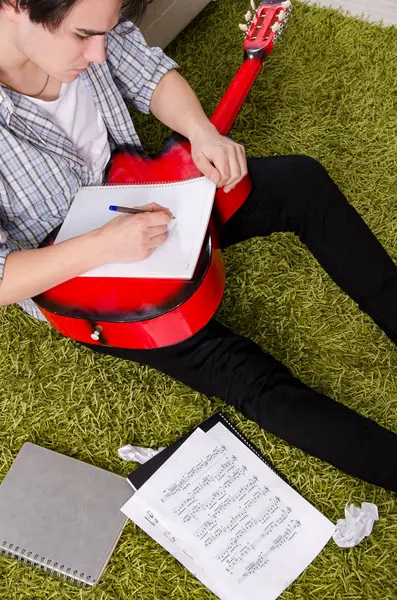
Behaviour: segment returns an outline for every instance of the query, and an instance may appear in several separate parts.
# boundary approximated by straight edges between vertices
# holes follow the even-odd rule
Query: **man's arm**
[[[188,138],[191,144],[193,160],[202,173],[220,187],[225,186],[226,192],[233,188],[247,173],[247,168],[244,147],[219,134],[205,114],[195,93],[182,76],[177,71],[173,70],[163,76],[154,91],[151,100],[150,109],[154,116],[169,127]]]
[[[219,134],[206,116],[195,94],[189,85],[175,70],[179,66],[158,48],[149,48],[139,30],[130,22],[121,23],[108,37],[107,62],[115,82],[123,98],[134,105],[140,111],[146,113],[150,111],[161,121],[174,130],[187,137],[191,144],[192,158],[198,169],[207,177],[215,182],[219,187],[224,186],[225,192],[231,189],[247,174],[247,168],[244,147]]]
[[[0,305],[4,306],[27,299],[80,274],[98,265],[98,253],[96,248],[95,235],[89,234],[78,237],[63,243],[51,246],[45,248],[11,252],[6,259],[4,266],[3,276],[0,286]]]
[[[170,218],[169,211],[154,204],[146,206],[148,211],[139,215],[122,215],[112,220],[106,225],[91,232],[61,243],[44,248],[10,252],[5,261],[3,275],[0,285],[0,305],[4,306],[30,298],[102,264],[110,262],[129,262],[142,260],[151,254],[166,238],[167,224]]]

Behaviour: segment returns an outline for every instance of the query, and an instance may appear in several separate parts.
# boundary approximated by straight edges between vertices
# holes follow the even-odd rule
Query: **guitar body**
[[[192,280],[168,279],[77,277],[63,283],[36,297],[35,301],[46,318],[61,333],[81,342],[139,349],[157,348],[181,342],[198,331],[212,318],[222,299],[225,282],[225,272],[219,242],[218,228],[212,218]],[[109,166],[106,179],[109,185],[179,181],[202,176],[191,159],[189,142],[178,136],[173,136],[160,154],[154,158],[123,152],[115,153]],[[232,202],[222,210],[222,214],[230,215],[244,202],[250,189],[250,183],[248,177],[232,195],[217,192],[219,207],[230,196]]]
[[[222,299],[225,283],[225,272],[219,244],[219,229],[246,200],[251,189],[250,179],[247,175],[228,195],[221,189],[216,190],[214,210],[196,269],[192,280],[77,277],[63,283],[35,297],[34,300],[48,321],[64,335],[81,342],[127,348],[144,349],[157,348],[181,342],[200,330],[214,315]],[[245,60],[210,120],[222,135],[227,135],[266,57],[271,51],[289,13],[290,0],[268,0],[260,4],[245,39]],[[193,179],[202,175],[192,160],[189,141],[178,134],[173,134],[161,153],[154,158],[120,151],[115,153],[109,166],[106,179],[109,185],[156,183]]]

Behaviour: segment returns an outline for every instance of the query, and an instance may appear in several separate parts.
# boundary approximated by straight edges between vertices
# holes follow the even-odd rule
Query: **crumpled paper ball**
[[[165,448],[161,447],[156,450],[151,448],[139,447],[130,445],[126,445],[118,449],[118,453],[120,458],[127,461],[136,462],[142,465]]]
[[[333,539],[338,546],[347,548],[356,546],[359,543],[372,532],[373,525],[379,518],[377,506],[371,503],[363,502],[360,508],[355,507],[352,503],[349,507],[348,502],[345,507],[345,519],[338,519],[336,525],[336,529],[333,535]]]

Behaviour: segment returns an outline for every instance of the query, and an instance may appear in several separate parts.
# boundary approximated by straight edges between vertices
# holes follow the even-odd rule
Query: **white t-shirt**
[[[78,78],[70,83],[64,83],[61,88],[59,98],[54,101],[45,101],[40,99],[28,98],[37,106],[41,113],[59,127],[75,146],[78,152],[94,176],[94,184],[101,184],[103,179],[103,173],[111,154],[107,130],[103,119],[82,78]]]

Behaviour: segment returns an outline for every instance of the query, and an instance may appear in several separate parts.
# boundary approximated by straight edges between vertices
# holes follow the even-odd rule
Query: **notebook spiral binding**
[[[245,437],[231,422],[221,411],[217,411],[213,414],[217,414],[220,418],[221,422],[227,423],[227,425],[240,440],[255,454],[265,463],[268,468],[269,468],[277,475],[282,479],[291,487],[295,489],[288,481],[285,476],[281,473],[269,462],[265,458],[257,448],[249,441]]]
[[[17,559],[21,563],[37,568],[45,572],[50,572],[54,575],[80,587],[87,588],[95,583],[95,579],[90,576],[64,565],[30,551],[10,543],[5,539],[0,546],[0,554]]]
[[[193,177],[195,178],[177,180],[165,181],[146,182],[126,183],[103,183],[99,185],[94,185],[84,186],[84,189],[94,190],[100,189],[104,187],[145,187],[143,188],[162,187],[167,186],[171,187],[181,185],[186,185],[191,183],[195,181],[201,180],[206,177],[204,176]]]

